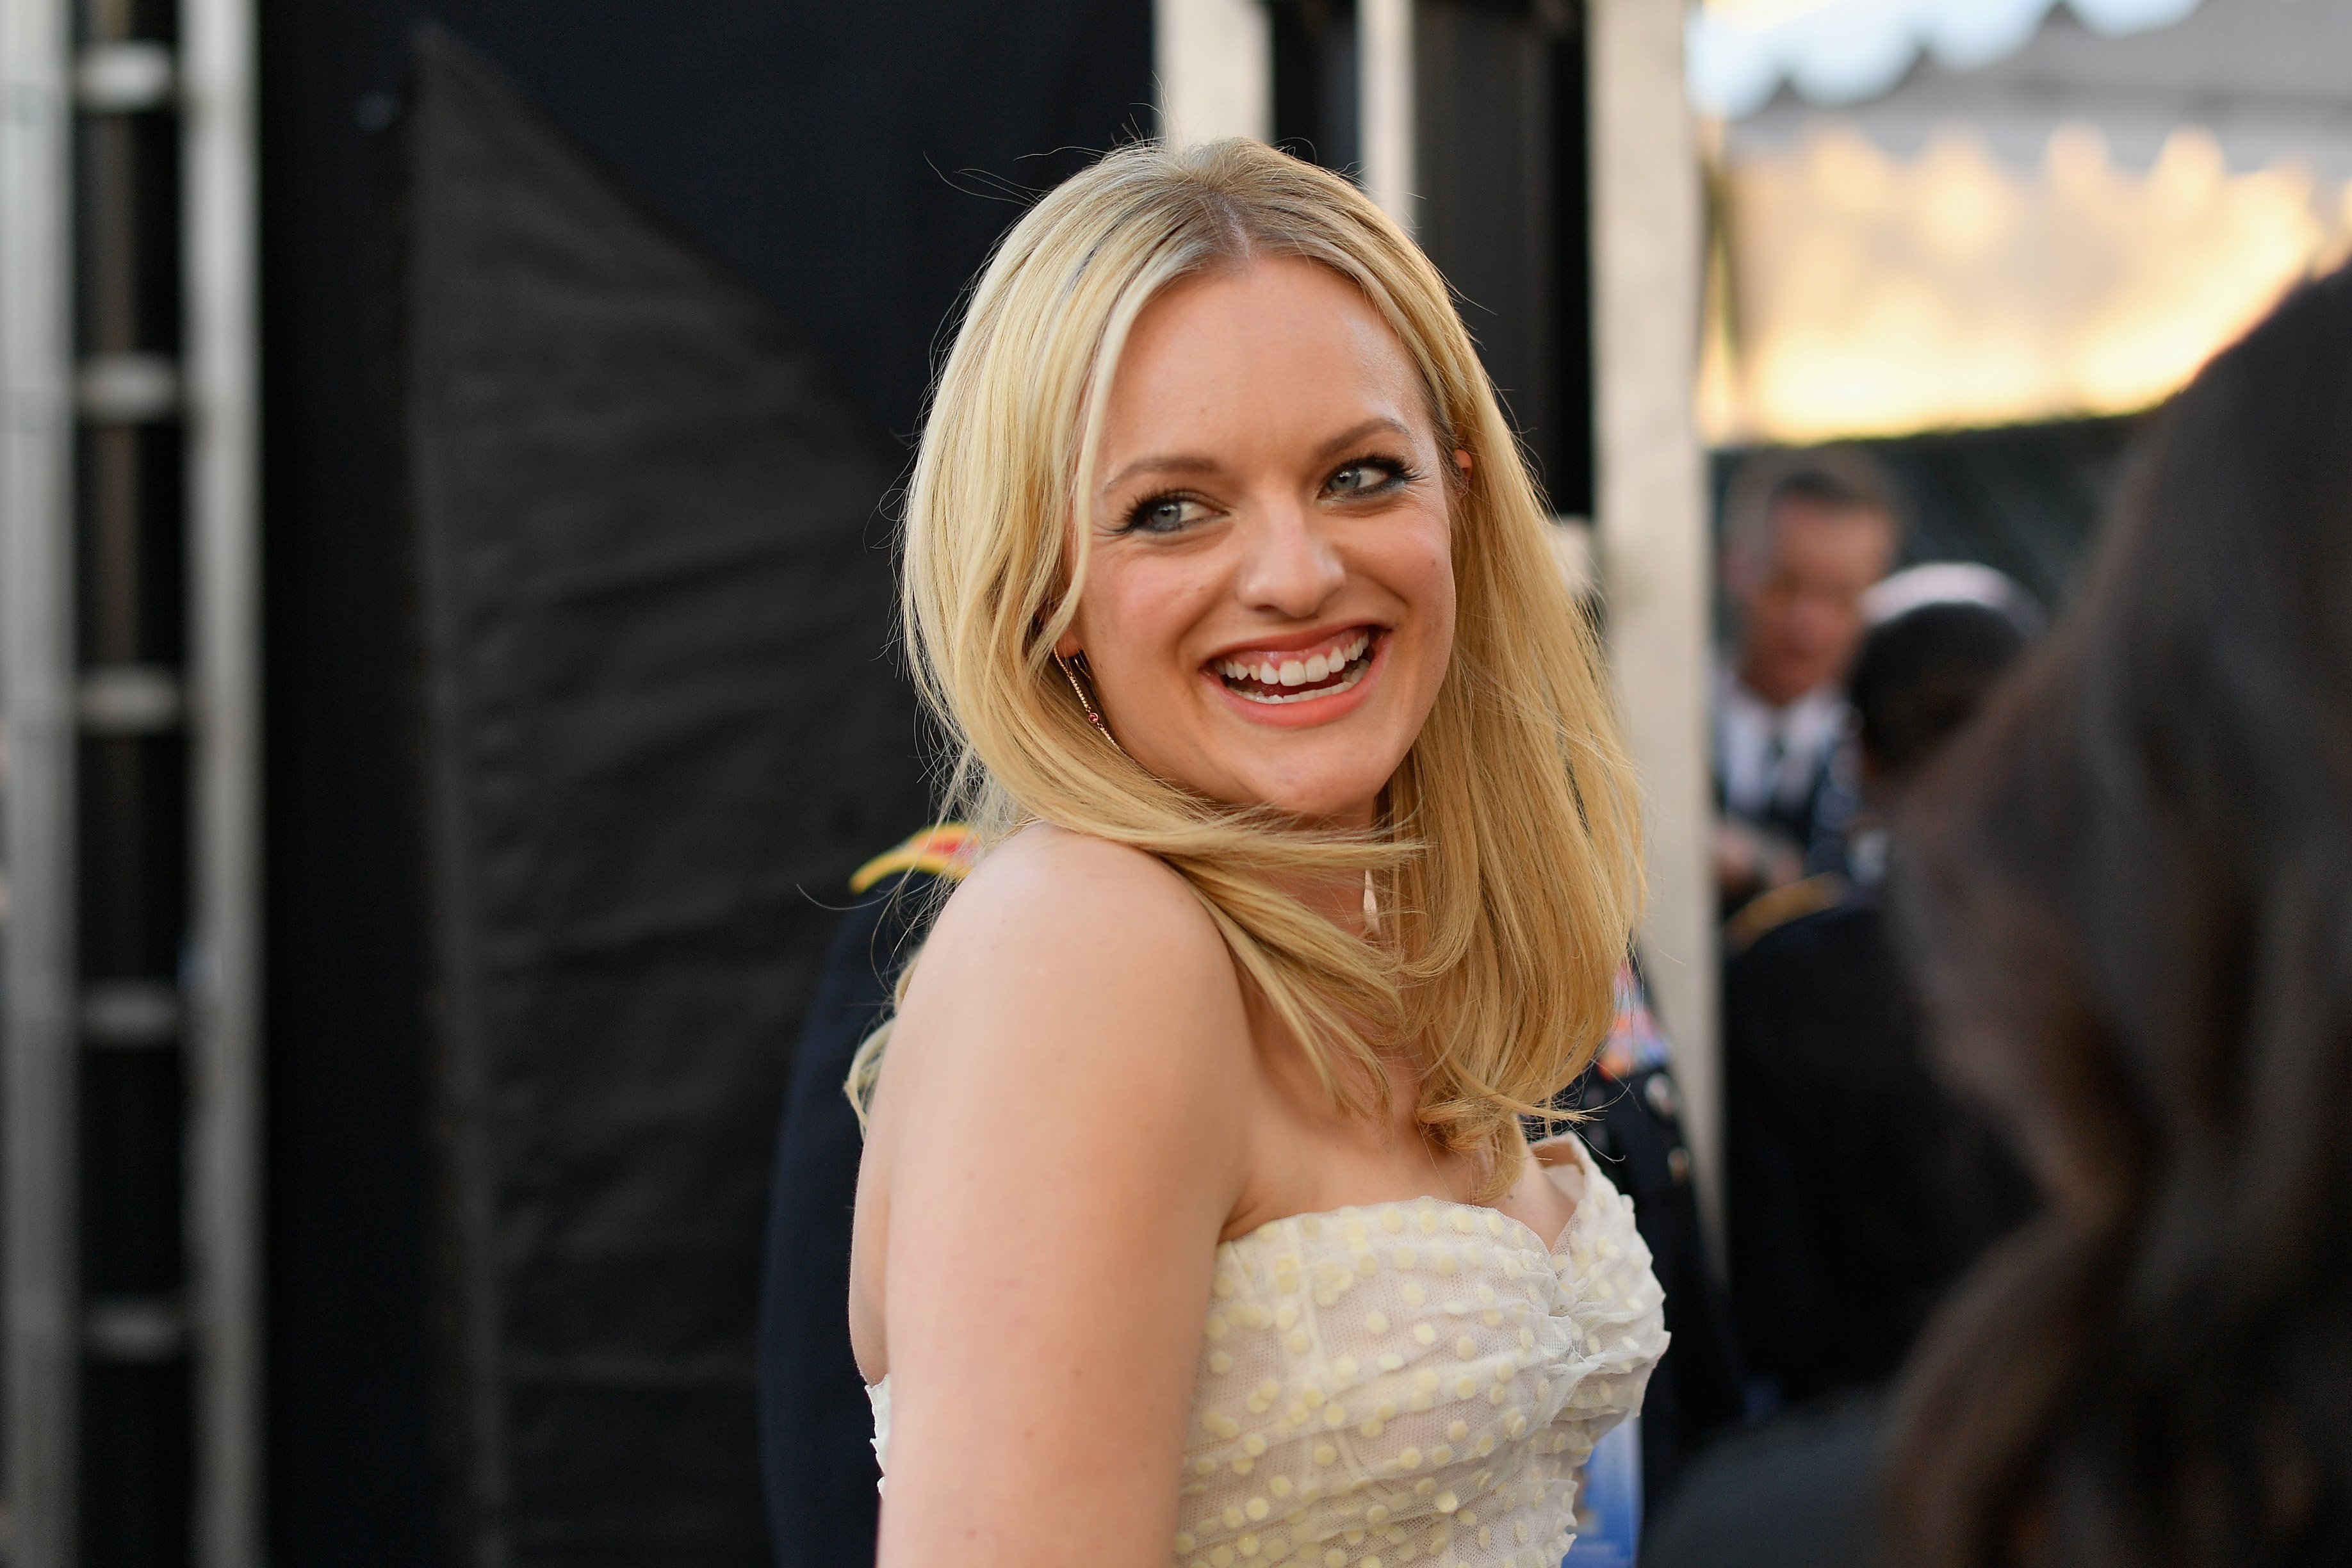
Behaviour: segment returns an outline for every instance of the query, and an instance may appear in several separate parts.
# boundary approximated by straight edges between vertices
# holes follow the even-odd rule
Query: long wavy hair
[[[905,508],[902,611],[919,689],[953,742],[946,803],[993,841],[1034,820],[1139,847],[1181,872],[1216,922],[1241,973],[1309,1054],[1329,1093],[1352,1110],[1389,1107],[1380,1051],[1417,1052],[1420,1122],[1452,1148],[1486,1154],[1489,1194],[1517,1174],[1515,1118],[1539,1109],[1586,1067],[1612,1020],[1612,980],[1641,905],[1640,826],[1633,781],[1588,625],[1551,548],[1549,517],[1443,278],[1401,229],[1348,181],[1250,140],[1180,149],[1147,142],[1119,149],[1043,197],[1009,232],[976,284],[936,387]],[[1273,257],[1310,258],[1359,287],[1417,365],[1442,451],[1466,450],[1473,463],[1448,497],[1459,615],[1452,658],[1427,722],[1385,791],[1377,830],[1351,837],[1213,802],[1140,769],[1097,734],[1049,656],[1086,591],[1091,531],[1086,516],[1109,388],[1137,316],[1177,280]],[[1382,940],[1369,942],[1309,909],[1294,889],[1315,879],[1370,872],[1381,889]]]
[[[2352,1562],[2352,277],[2341,272],[2301,289],[2178,397],[2143,454],[2085,597],[2038,666],[1942,763],[1920,803],[1901,904],[1938,1026],[1940,1059],[2011,1133],[2044,1194],[2045,1213],[1972,1277],[1914,1362],[1889,1490],[1889,1562],[1922,1568],[2013,1563],[2233,1567]]]

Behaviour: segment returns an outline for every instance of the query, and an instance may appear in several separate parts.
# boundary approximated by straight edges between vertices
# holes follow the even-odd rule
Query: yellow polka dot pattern
[[[1531,1230],[1491,1209],[1428,1198],[1277,1220],[1219,1247],[1181,1473],[1175,1568],[1555,1568],[1570,1546],[1577,1480],[1598,1439],[1638,1408],[1651,1371],[1665,1346],[1661,1292],[1628,1202],[1577,1143],[1584,1186],[1569,1230],[1549,1249]],[[888,1379],[875,1389],[877,1455],[887,1462]]]

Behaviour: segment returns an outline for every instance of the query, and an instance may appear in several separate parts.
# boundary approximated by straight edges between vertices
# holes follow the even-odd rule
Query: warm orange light
[[[1727,175],[1727,266],[1716,268],[1700,396],[1701,425],[1711,439],[1792,441],[2120,412],[2158,402],[2256,319],[2294,281],[2352,247],[2352,187],[2322,186],[2296,169],[2230,174],[2211,137],[2195,129],[2178,132],[2145,174],[2116,169],[2096,131],[2069,127],[2052,138],[2042,170],[2022,174],[2001,164],[1965,132],[1939,135],[1917,159],[1897,163],[1852,130],[1829,128],[1788,154],[1743,160]]]

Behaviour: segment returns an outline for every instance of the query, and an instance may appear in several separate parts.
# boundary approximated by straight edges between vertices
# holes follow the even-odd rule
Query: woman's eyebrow
[[[1390,416],[1377,416],[1331,437],[1318,447],[1318,458],[1325,459],[1335,458],[1376,434],[1389,433],[1410,441],[1412,433],[1401,421]]]
[[[1216,472],[1223,465],[1215,458],[1202,455],[1167,454],[1143,457],[1121,468],[1102,485],[1101,493],[1108,494],[1145,473],[1193,474]],[[1408,440],[1412,434],[1402,423],[1391,416],[1376,416],[1325,440],[1315,450],[1318,461],[1334,458],[1375,434],[1389,433]]]
[[[1217,471],[1223,466],[1215,459],[1203,455],[1152,455],[1138,459],[1121,468],[1102,485],[1101,491],[1106,494],[1119,488],[1137,476],[1150,472],[1179,473],[1205,473]]]

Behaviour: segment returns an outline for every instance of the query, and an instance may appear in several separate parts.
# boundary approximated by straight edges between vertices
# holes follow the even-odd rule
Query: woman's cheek
[[[1141,686],[1164,679],[1177,663],[1183,632],[1193,618],[1187,610],[1187,584],[1167,574],[1134,572],[1122,574],[1115,583],[1099,585],[1108,590],[1097,600],[1101,612],[1096,619],[1095,637],[1106,645],[1105,657],[1094,659],[1095,664],[1116,663],[1129,680]]]
[[[1397,563],[1398,571],[1394,590],[1398,596],[1424,613],[1443,612],[1450,625],[1454,596],[1454,571],[1450,540],[1442,526],[1423,531],[1414,549]]]

